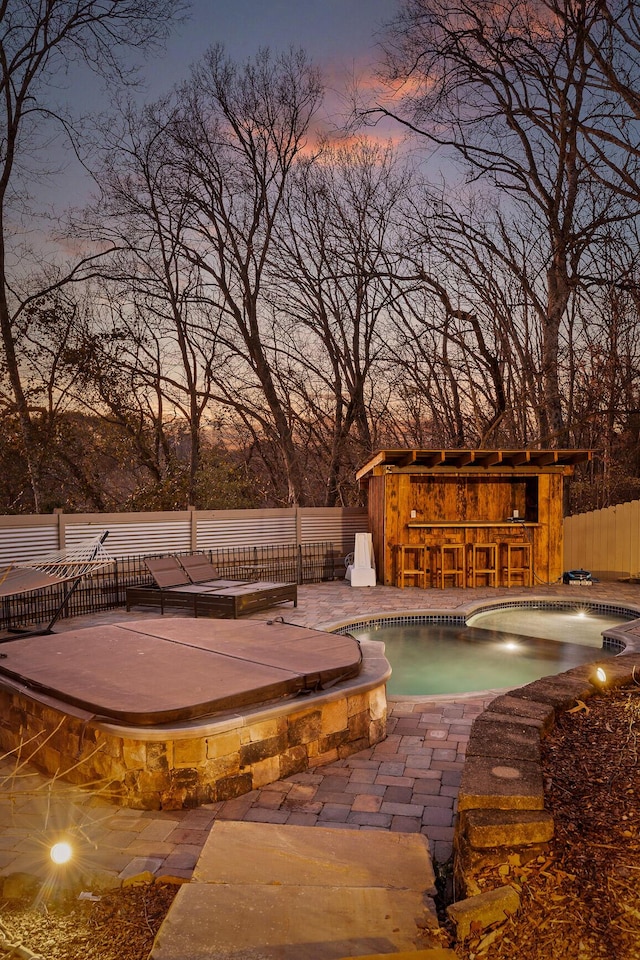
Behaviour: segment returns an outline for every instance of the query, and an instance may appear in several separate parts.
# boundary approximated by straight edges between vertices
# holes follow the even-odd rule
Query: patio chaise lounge
[[[174,560],[189,583],[206,587],[218,587],[223,583],[230,585],[234,585],[248,582],[244,579],[223,581],[214,565],[202,554],[193,554],[161,559],[166,560]]]
[[[186,610],[195,616],[226,617],[235,618],[257,610],[266,609],[277,604],[291,601],[297,607],[297,584],[256,581],[231,580],[218,577],[215,569],[203,555],[192,555],[179,558],[174,556],[146,559],[145,563],[157,586],[134,586],[126,588],[126,604],[128,612],[135,605],[159,607],[163,615],[165,608],[176,608]]]

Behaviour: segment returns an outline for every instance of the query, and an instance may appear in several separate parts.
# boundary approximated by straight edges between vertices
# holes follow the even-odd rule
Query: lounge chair
[[[213,565],[200,555],[194,555],[195,564],[189,565],[190,557],[181,557],[171,556],[159,558],[148,558],[144,561],[156,584],[161,589],[168,589],[181,590],[186,593],[201,592],[210,588],[218,588],[246,583],[240,580],[229,580],[219,577]]]
[[[174,555],[165,557],[145,559],[144,563],[159,589],[172,588],[177,588],[181,586],[187,586],[192,583],[185,570]]]
[[[173,556],[146,559],[145,564],[155,581],[156,587],[140,586],[128,587],[126,591],[127,611],[134,605],[159,606],[162,614],[166,607],[185,609],[195,616],[236,617],[256,610],[264,609],[279,603],[291,601],[297,607],[297,585],[293,583],[279,583],[256,581],[228,580],[218,577],[215,568],[201,555],[178,557]],[[208,578],[203,580],[194,579],[201,576]]]
[[[189,583],[217,588],[239,584],[243,584],[247,582],[246,580],[225,580],[221,577],[213,564],[203,554],[193,554],[177,557],[178,563],[186,575]]]
[[[126,598],[127,611],[133,605],[143,605],[160,606],[162,614],[166,606],[185,609],[197,616],[200,597],[212,590],[240,584],[243,581],[231,581],[220,578],[212,579],[206,582],[194,582],[176,556],[167,556],[158,558],[146,558],[144,562],[155,583],[154,587],[143,586],[127,587]],[[214,568],[209,565],[214,572]]]

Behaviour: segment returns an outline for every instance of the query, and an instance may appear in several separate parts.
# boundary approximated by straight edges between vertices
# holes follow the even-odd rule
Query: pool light
[[[72,859],[73,853],[73,849],[70,843],[64,839],[53,844],[50,849],[50,858],[55,865],[63,865],[67,863]]]

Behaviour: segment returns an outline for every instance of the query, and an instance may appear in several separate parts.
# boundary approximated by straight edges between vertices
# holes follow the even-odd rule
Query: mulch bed
[[[640,687],[598,694],[561,715],[552,733],[543,742],[543,765],[545,781],[545,804],[555,819],[555,836],[547,855],[526,863],[516,855],[479,878],[484,890],[510,882],[521,894],[521,910],[501,926],[473,935],[455,948],[459,956],[469,960],[486,957],[490,960],[635,960],[640,957]]]
[[[0,947],[0,957],[15,960],[124,960],[147,960],[156,933],[178,889],[176,885],[153,883],[110,891],[104,894],[96,901],[80,900],[75,896],[61,902],[50,903],[44,908],[35,909],[32,904],[11,901],[0,905],[0,936],[5,945]]]

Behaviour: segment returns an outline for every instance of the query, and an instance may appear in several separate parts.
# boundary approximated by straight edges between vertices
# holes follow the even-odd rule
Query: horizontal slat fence
[[[197,523],[197,541],[198,549],[211,550],[225,548],[230,549],[243,544],[250,547],[271,544],[288,545],[297,543],[296,530],[296,517],[293,511],[271,516],[261,515],[258,523],[254,517],[246,515],[247,511],[237,511],[236,516],[230,515],[208,519],[200,519]]]
[[[92,538],[102,530],[109,530],[109,535],[105,547],[108,553],[115,558],[134,557],[151,553],[178,553],[191,551],[192,547],[189,519],[172,521],[156,521],[148,523],[130,522],[118,522],[66,524],[63,543],[60,549],[68,549]]]
[[[106,547],[114,558],[132,557],[174,552],[193,552],[245,546],[292,545],[325,541],[334,542],[337,550],[346,554],[353,550],[355,532],[368,532],[368,517],[366,508],[286,508],[257,510],[200,511],[192,510],[160,513],[70,514],[59,513],[35,516],[0,516],[0,567],[12,562],[37,559],[54,551],[69,548],[93,537],[104,529],[110,531]]]
[[[124,605],[127,586],[150,584],[152,580],[144,564],[144,557],[203,552],[213,562],[221,576],[237,579],[255,579],[304,584],[344,577],[344,555],[353,550],[355,533],[368,531],[367,511],[363,509],[299,509],[292,510],[189,512],[174,514],[54,515],[50,517],[17,517],[0,517],[0,570],[12,564],[41,558],[60,549],[71,549],[104,530],[110,531],[104,546],[115,562],[81,582],[70,597],[63,616],[77,616]],[[4,598],[0,602],[0,630],[6,632],[15,628],[49,623],[64,598],[65,585]]]

